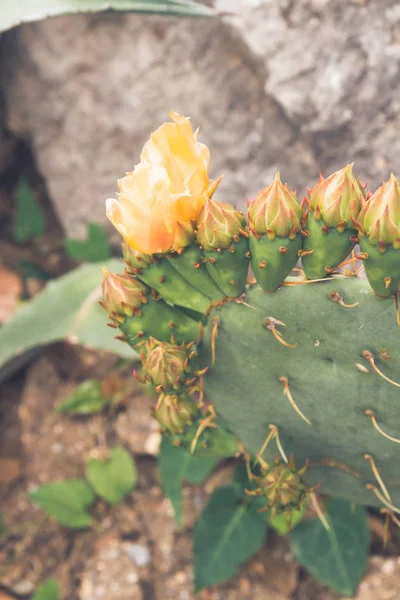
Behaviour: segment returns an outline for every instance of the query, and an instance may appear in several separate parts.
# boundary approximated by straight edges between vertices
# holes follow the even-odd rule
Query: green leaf
[[[345,499],[329,499],[325,515],[330,527],[330,531],[326,530],[318,518],[302,521],[290,535],[291,549],[298,562],[304,567],[317,579],[342,595],[350,597],[356,593],[357,587],[367,567],[370,535],[366,513],[362,507],[352,504]]]
[[[258,550],[262,547],[265,539],[266,525],[259,513],[252,511],[237,493],[237,485],[230,485],[219,488],[214,492],[196,524],[193,543],[193,547],[195,578],[195,591],[197,592],[204,588],[227,580],[234,575],[238,568]]]
[[[72,260],[81,261],[98,262],[105,261],[111,257],[111,252],[106,231],[102,225],[95,223],[87,223],[87,240],[82,240],[70,238],[66,238],[64,241],[64,245],[66,252]]]
[[[209,474],[219,461],[219,458],[206,458],[193,456],[185,449],[172,444],[172,439],[168,436],[163,436],[160,447],[158,461],[159,475],[164,492],[171,502],[178,527],[182,527],[183,503],[182,484],[184,480],[194,484],[200,484]]]
[[[61,14],[81,12],[96,12],[108,10],[154,14],[194,17],[210,17],[216,14],[213,9],[191,0],[31,0],[27,2],[17,2],[13,0],[2,0],[2,7],[0,17],[0,32],[27,21],[33,21]]]
[[[92,518],[86,509],[94,503],[95,496],[91,488],[84,480],[72,479],[53,483],[45,484],[40,487],[34,492],[30,494],[32,501],[61,524],[71,528],[80,528],[89,527],[92,523]]]
[[[59,589],[57,581],[53,578],[49,578],[37,589],[32,598],[32,600],[60,600],[60,596]]]
[[[16,194],[16,202],[14,214],[13,231],[15,241],[19,243],[23,243],[42,235],[44,231],[45,225],[44,219],[41,210],[31,189],[26,179],[21,177]]]
[[[101,382],[94,379],[88,379],[76,387],[74,391],[60,404],[57,406],[55,410],[60,413],[72,415],[87,415],[101,412],[109,400],[102,394]]]
[[[133,359],[138,356],[127,345],[115,339],[115,331],[106,326],[107,314],[98,304],[101,294],[102,271],[100,264],[89,264],[80,267],[57,279],[48,283],[45,288],[17,310],[11,319],[6,322],[0,330],[0,368],[10,359],[35,347],[61,340],[65,340],[112,352],[126,358]],[[115,259],[107,262],[106,266],[112,271],[123,272],[123,262]]]
[[[118,504],[131,492],[137,483],[138,475],[136,466],[130,453],[125,449],[121,447],[117,447],[112,449],[110,458],[105,461],[93,458],[89,460],[86,466],[85,475],[87,480],[98,496],[107,502],[113,505]]]

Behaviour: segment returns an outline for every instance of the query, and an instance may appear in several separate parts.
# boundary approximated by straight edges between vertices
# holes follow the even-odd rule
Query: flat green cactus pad
[[[308,479],[311,484],[320,484],[320,492],[344,497],[361,504],[383,505],[365,484],[372,484],[380,489],[365,453],[372,456],[394,504],[400,506],[400,444],[385,438],[373,425],[372,418],[364,413],[372,409],[377,424],[385,433],[400,440],[400,387],[386,380],[375,370],[373,365],[394,382],[400,382],[400,330],[397,324],[394,299],[380,299],[373,294],[367,282],[357,278],[340,278],[319,283],[283,287],[274,293],[263,292],[258,286],[249,290],[244,304],[232,301],[215,309],[210,316],[201,350],[205,364],[212,364],[212,337],[215,342],[215,362],[204,378],[206,394],[224,420],[249,451],[258,452],[269,432],[269,424],[277,425],[282,446],[288,456],[293,453],[298,467],[309,459]],[[285,381],[287,377],[288,389],[298,408],[312,424],[305,422],[291,404],[285,390]],[[268,461],[278,452],[276,440],[271,440],[264,454]],[[348,305],[359,303],[353,307],[344,307],[339,300]]]

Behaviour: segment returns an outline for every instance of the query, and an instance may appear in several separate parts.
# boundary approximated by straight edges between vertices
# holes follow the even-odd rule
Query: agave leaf
[[[101,265],[94,263],[82,266],[47,284],[43,291],[19,308],[14,315],[0,330],[0,368],[13,358],[39,346],[62,340],[112,352],[126,358],[134,359],[136,355],[127,345],[115,339],[115,330],[106,327],[107,317],[105,312],[98,304],[101,294],[100,286],[102,279]],[[112,259],[105,264],[110,270],[122,272],[123,264],[121,260]]]

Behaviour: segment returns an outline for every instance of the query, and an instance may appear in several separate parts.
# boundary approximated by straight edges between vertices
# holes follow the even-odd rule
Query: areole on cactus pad
[[[122,200],[124,212],[136,199],[127,193],[144,185],[147,196],[153,182],[152,207],[168,204],[168,210],[155,220],[168,247],[159,248],[150,223],[145,222],[133,248],[125,245],[124,254],[128,272],[123,276],[105,275],[104,303],[114,326],[121,327],[123,340],[142,349],[143,380],[152,384],[160,397],[154,411],[164,435],[172,435],[174,443],[199,456],[244,456],[257,493],[265,497],[266,507],[282,513],[307,504],[315,489],[360,503],[384,507],[400,513],[400,321],[397,296],[400,290],[400,185],[394,176],[372,196],[361,186],[350,165],[318,183],[300,205],[295,194],[278,177],[249,204],[249,219],[231,206],[210,199],[220,180],[213,184],[207,177],[208,155],[186,124],[175,117],[176,123],[157,131],[157,151],[144,153],[141,164],[154,161],[170,184],[160,186],[153,177],[143,184],[144,173],[153,173],[151,168],[133,170]],[[117,223],[129,245],[138,225],[127,231],[137,212],[135,205],[126,221]],[[249,455],[258,456],[259,474],[251,473]],[[245,283],[250,259],[257,282]],[[356,259],[362,259],[369,282],[362,277],[363,265],[355,267]],[[361,246],[349,261],[344,260],[358,242]],[[190,235],[179,235],[182,225]],[[351,261],[353,270],[342,270]],[[185,212],[185,197],[190,209]]]

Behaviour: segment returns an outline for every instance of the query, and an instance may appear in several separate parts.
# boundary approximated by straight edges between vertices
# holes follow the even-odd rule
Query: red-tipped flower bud
[[[145,285],[126,274],[122,275],[111,273],[104,267],[103,269],[104,277],[102,285],[103,299],[102,304],[110,315],[131,316],[135,311],[140,309],[142,304],[146,302],[145,296],[147,295],[148,289]]]
[[[168,395],[164,396],[158,409],[154,412],[154,416],[158,422],[162,431],[174,434],[182,433],[186,426],[192,425],[194,419],[200,415],[200,412],[191,398],[188,394],[183,393],[178,396],[174,396]]]
[[[391,245],[396,249],[400,249],[400,181],[392,174],[389,180],[380,187],[367,202],[361,211],[358,217],[358,223],[360,226],[360,233],[368,237],[370,243],[375,246],[385,247]]]
[[[354,229],[352,219],[356,219],[364,202],[365,192],[358,179],[355,178],[352,169],[353,165],[350,164],[325,179],[321,176],[320,180],[314,187],[310,193],[310,205],[314,213],[314,218],[317,220],[322,219],[327,227],[336,227],[340,232],[347,228]]]
[[[302,508],[311,490],[307,484],[305,479],[306,465],[297,470],[292,456],[287,464],[282,462],[277,458],[272,466],[266,465],[262,467],[262,474],[259,483],[259,488],[268,501],[268,507],[272,509],[272,515],[279,514],[283,512],[291,513],[291,511]]]
[[[272,184],[262,190],[253,201],[249,204],[248,211],[251,232],[257,237],[266,233],[271,242],[276,237],[294,239],[301,229],[301,225],[302,211],[297,200],[296,196],[289,188],[287,184],[283,185],[278,171]]]
[[[199,214],[197,222],[197,230],[196,239],[206,252],[218,249],[226,249],[230,247],[233,241],[239,237],[241,231],[245,230],[246,224],[245,217],[232,206],[230,204],[217,202],[209,198],[207,198]]]

